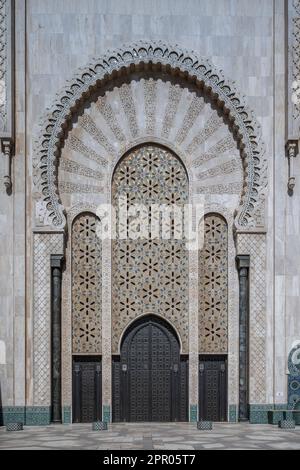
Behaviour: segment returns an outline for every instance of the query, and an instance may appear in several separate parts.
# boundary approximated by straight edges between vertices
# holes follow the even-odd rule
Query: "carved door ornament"
[[[146,238],[132,239],[117,239],[112,246],[113,279],[112,296],[113,307],[112,311],[113,331],[113,350],[117,352],[119,338],[129,322],[142,314],[154,313],[168,319],[170,323],[175,325],[180,334],[186,350],[188,338],[188,258],[184,239],[175,239],[172,235],[174,231],[174,220],[172,215],[169,219],[171,238],[166,240],[162,239],[160,233],[157,238],[152,237],[151,223],[157,215],[152,211],[153,204],[183,207],[188,200],[188,181],[184,167],[175,155],[169,151],[154,144],[150,144],[135,149],[122,159],[115,172],[112,185],[113,202],[117,210],[117,222],[119,222],[119,197],[126,197],[128,206],[135,204],[142,204],[149,209],[147,216],[149,231]],[[127,222],[127,234],[130,220],[128,218]]]
[[[101,255],[102,251],[100,238],[97,236],[96,231],[98,220],[95,215],[89,213],[85,213],[78,216],[73,223],[72,232],[72,319],[73,341],[73,353],[79,354],[86,353],[101,353],[101,286],[102,282],[101,263]]]
[[[227,353],[228,331],[228,258],[228,233],[226,221],[220,216],[216,214],[209,214],[205,217],[204,240],[204,246],[199,252],[199,347],[201,353]]]

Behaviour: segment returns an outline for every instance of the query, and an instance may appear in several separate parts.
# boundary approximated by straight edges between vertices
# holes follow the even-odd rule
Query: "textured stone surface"
[[[250,403],[266,403],[266,384],[267,380],[266,373],[266,280],[266,238],[264,234],[248,235],[238,234],[238,254],[243,255],[250,254],[250,277],[249,281],[250,287],[249,333],[250,337],[249,344],[249,397]]]
[[[226,354],[228,350],[228,231],[227,224],[225,220],[217,214],[206,214],[204,221],[204,246],[199,252],[199,353],[204,354]]]
[[[133,320],[142,315],[155,314],[167,319],[175,328],[179,335],[182,354],[188,354],[188,253],[182,228],[182,220],[183,214],[179,212],[180,218],[176,219],[174,214],[166,218],[163,228],[159,213],[151,209],[151,215],[147,213],[142,215],[146,228],[145,238],[136,240],[117,238],[112,244],[112,274],[113,278],[112,299],[112,320],[113,328],[112,343],[113,353],[119,353],[120,342],[126,328]],[[180,211],[188,201],[188,182],[185,170],[180,161],[170,152],[158,146],[146,145],[130,153],[123,159],[115,170],[112,189],[113,193],[113,203],[117,211],[117,223],[121,225],[122,233],[132,230],[135,218],[128,217],[129,223],[125,219],[125,226],[118,207],[120,198],[127,198],[128,205],[143,204],[148,212],[152,204],[175,204]],[[149,228],[157,220],[160,238],[164,229],[169,239],[164,240],[158,239],[153,230],[149,239]],[[180,239],[176,239],[176,228],[180,234]]]
[[[49,406],[51,402],[51,387],[50,383],[51,377],[51,357],[50,346],[51,324],[51,311],[50,254],[63,254],[64,243],[62,233],[55,234],[35,234],[34,239],[34,259],[33,263],[34,271],[34,283],[33,287],[34,309],[34,326],[33,349],[33,364],[34,368],[33,372],[34,382],[34,405],[45,406]]]
[[[47,364],[49,351],[43,342],[48,337],[44,329],[49,317],[48,274],[45,268],[35,271],[32,263],[42,259],[31,229],[49,223],[45,201],[32,194],[32,183],[38,184],[35,140],[39,138],[40,119],[47,114],[46,109],[59,99],[56,95],[60,89],[67,90],[66,79],[74,77],[78,69],[122,45],[144,40],[176,44],[210,61],[236,82],[234,86],[253,110],[260,126],[268,161],[268,173],[263,169],[268,182],[268,198],[263,197],[266,180],[259,181],[259,204],[252,214],[259,227],[267,227],[264,252],[248,238],[242,249],[255,255],[253,273],[255,291],[251,301],[253,322],[251,400],[254,405],[268,403],[287,404],[287,356],[299,338],[300,324],[299,308],[300,262],[299,242],[300,226],[298,184],[300,173],[300,158],[295,158],[296,189],[292,198],[287,193],[287,162],[284,152],[287,113],[289,137],[299,138],[299,107],[292,104],[291,82],[298,78],[299,34],[299,1],[267,0],[242,0],[201,2],[194,0],[155,1],[151,2],[90,0],[28,0],[25,7],[23,0],[16,0],[15,16],[16,28],[15,42],[16,80],[15,122],[16,130],[13,163],[13,193],[10,197],[3,188],[4,159],[0,157],[0,267],[1,301],[0,340],[5,344],[6,364],[0,364],[0,383],[3,406],[48,405],[49,393],[42,384],[49,383]],[[95,211],[99,201],[110,201],[110,180],[113,168],[122,154],[137,141],[158,139],[179,153],[188,167],[195,197],[206,194],[208,211],[213,207],[226,218],[229,227],[228,290],[229,403],[237,404],[237,276],[234,263],[236,252],[232,235],[234,211],[239,208],[243,170],[238,149],[221,114],[190,85],[181,86],[169,73],[166,79],[139,75],[129,80],[114,81],[97,96],[76,112],[66,135],[58,170],[60,196],[67,211],[69,234],[72,218],[82,211]],[[63,404],[71,410],[71,300],[70,241],[66,238],[66,270],[63,277]],[[102,328],[104,393],[104,406],[110,406],[111,321],[110,316],[110,246],[108,242],[102,252],[104,270],[102,300],[103,322]],[[198,332],[198,304],[195,291],[197,264],[194,260],[190,264],[189,334],[190,338],[190,404],[197,404],[197,367],[198,339],[192,331]],[[37,279],[41,271],[41,287],[37,298]],[[290,55],[286,57],[285,44],[287,32]],[[6,76],[5,60],[1,60],[1,74]],[[267,410],[253,410],[254,415],[258,411],[265,420]],[[286,59],[289,63],[289,79],[286,83]],[[41,326],[41,339],[37,334],[36,325]],[[252,240],[265,236],[257,233]],[[44,314],[46,323],[39,323]]]
[[[173,451],[196,450],[247,450],[287,450],[300,449],[300,428],[283,430],[271,425],[237,424],[232,425],[224,424],[214,424],[213,430],[199,432],[195,423],[188,424],[180,423],[169,424],[163,423],[158,424],[152,423],[142,424],[138,423],[108,424],[108,430],[102,433],[91,429],[91,424],[64,426],[52,426],[35,428],[25,427],[23,433],[6,433],[5,429],[0,428],[0,449],[42,449],[53,450],[57,449],[114,450],[169,450]]]
[[[101,258],[102,256],[101,247],[101,241],[97,235],[97,225],[98,221],[95,215],[88,213],[83,213],[74,220],[72,228],[72,328],[73,354],[89,353],[93,354],[102,352],[102,268]]]

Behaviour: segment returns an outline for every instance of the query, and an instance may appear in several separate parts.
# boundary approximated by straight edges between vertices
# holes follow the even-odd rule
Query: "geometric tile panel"
[[[250,367],[250,403],[266,403],[266,306],[266,238],[265,234],[238,234],[238,254],[250,254],[250,343],[250,349],[249,353]]]
[[[204,227],[204,243],[203,247],[199,252],[199,352],[204,353],[227,353],[228,343],[228,233],[226,221],[220,216],[216,214],[209,214],[205,216]]]
[[[38,233],[34,235],[34,275],[33,283],[34,295],[34,301],[33,310],[34,314],[33,349],[33,405],[44,406],[50,405],[51,399],[50,393],[51,393],[50,379],[51,375],[51,355],[50,351],[51,331],[51,277],[50,254],[63,254],[63,239],[64,235],[61,233],[47,234]]]
[[[288,405],[289,409],[299,410],[299,413],[297,415],[299,419],[300,417],[300,344],[298,344],[293,347],[289,354],[288,361],[289,376],[288,374]]]
[[[112,190],[113,202],[117,211],[117,220],[122,228],[118,208],[120,196],[126,197],[128,206],[135,204],[143,204],[148,210],[144,219],[150,231],[148,237],[148,230],[145,238],[140,237],[136,241],[130,237],[126,239],[119,238],[113,242],[113,277],[112,298],[113,306],[112,313],[113,329],[112,334],[113,352],[117,353],[120,336],[126,327],[132,320],[141,315],[151,313],[157,314],[169,320],[175,327],[180,334],[184,350],[188,352],[188,253],[185,246],[185,238],[175,239],[174,234],[177,222],[172,215],[166,223],[171,233],[170,239],[163,240],[161,236],[157,237],[151,230],[158,214],[150,208],[154,204],[175,205],[181,207],[188,202],[188,181],[184,167],[174,154],[154,144],[136,148],[122,160],[115,171]],[[126,232],[134,221],[130,216],[124,221],[123,228]],[[163,226],[160,218],[159,227]]]
[[[72,324],[73,346],[73,353],[79,354],[84,353],[101,353],[101,348],[102,330],[101,326],[102,282],[102,265],[101,260],[102,256],[101,241],[96,232],[98,220],[95,215],[88,213],[83,213],[78,216],[73,223],[72,232]]]

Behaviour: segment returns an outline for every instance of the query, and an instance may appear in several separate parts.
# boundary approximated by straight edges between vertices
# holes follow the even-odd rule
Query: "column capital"
[[[1,143],[1,152],[2,152],[5,159],[5,165],[4,182],[7,192],[10,192],[12,187],[11,168],[11,160],[13,148],[13,142],[12,138],[4,137],[0,137]]]
[[[250,255],[237,255],[236,257],[236,261],[238,270],[240,270],[244,268],[250,268]]]
[[[288,139],[286,143],[286,154],[288,158],[290,158],[297,157],[299,153],[299,141],[295,139]]]
[[[50,260],[51,269],[52,268],[62,268],[62,265],[64,261],[64,256],[62,255],[58,255],[54,254],[56,255],[51,255]]]

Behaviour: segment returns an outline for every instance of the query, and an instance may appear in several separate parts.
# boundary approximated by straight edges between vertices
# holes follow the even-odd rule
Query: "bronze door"
[[[180,358],[180,349],[178,339],[169,325],[162,320],[151,316],[136,322],[129,330],[122,344],[120,359],[115,359],[113,366],[113,421],[145,422],[149,421],[160,422],[183,421],[187,420],[187,371],[186,360]]]
[[[227,360],[226,356],[217,356],[210,355],[206,356],[200,356],[199,367],[199,419],[217,422],[223,422],[227,420]]]
[[[101,420],[102,412],[101,375],[101,359],[98,357],[83,357],[78,356],[73,359],[73,422],[78,423],[86,423]]]

